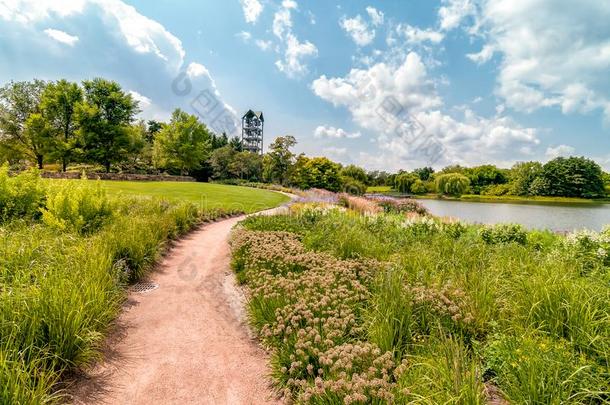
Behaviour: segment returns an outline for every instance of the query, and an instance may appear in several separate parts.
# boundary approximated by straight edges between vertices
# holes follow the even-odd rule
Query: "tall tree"
[[[157,133],[160,132],[163,127],[163,123],[160,122],[155,120],[149,120],[147,123],[146,137],[146,141],[151,144],[154,142],[154,139]]]
[[[211,135],[205,125],[198,120],[196,116],[187,113],[177,108],[173,113],[171,119],[156,136],[154,146],[154,161],[157,166],[167,169],[177,169],[183,175],[202,167],[202,163],[207,159],[211,148]]]
[[[420,180],[424,181],[428,181],[434,173],[434,169],[431,167],[425,167],[421,168],[417,168],[412,172],[418,176]]]
[[[559,157],[548,162],[543,166],[541,176],[546,187],[538,187],[545,192],[545,194],[553,196],[576,197],[590,198],[603,196],[605,194],[601,168],[598,164],[591,160],[583,157],[571,157],[567,158]]]
[[[354,179],[364,184],[367,184],[369,179],[366,171],[362,168],[352,164],[344,167],[341,170],[341,175],[349,178]]]
[[[138,102],[133,99],[131,95],[125,93],[118,83],[99,78],[91,80],[83,82],[84,94],[84,102],[79,104],[77,108],[77,121],[79,125],[79,131],[83,138],[85,151],[89,159],[101,164],[105,167],[106,172],[110,172],[112,163],[123,161],[129,146],[129,127],[135,116],[139,111]]]
[[[230,139],[229,144],[233,149],[239,152],[240,151],[242,151],[242,146],[241,139],[237,136],[235,136]]]
[[[226,145],[214,150],[211,154],[209,161],[212,169],[213,178],[218,179],[226,179],[230,178],[232,174],[231,165],[235,156],[237,152],[229,145]]]
[[[296,139],[292,136],[289,135],[276,138],[273,143],[269,146],[269,150],[263,159],[263,166],[264,176],[268,181],[284,184],[287,182],[289,175],[289,171],[294,161],[295,155],[291,150],[297,143]]]
[[[262,171],[262,155],[248,151],[242,151],[235,153],[229,166],[229,170],[233,176],[243,179],[254,181],[260,180]]]
[[[340,191],[342,184],[342,179],[340,173],[341,169],[341,165],[330,160],[324,157],[319,157],[309,158],[302,154],[297,159],[291,172],[290,179],[290,183],[295,186],[302,189],[315,188],[319,188],[334,191]]]
[[[509,175],[511,182],[511,193],[515,195],[527,195],[532,192],[531,187],[532,183],[542,174],[542,163],[531,161],[529,162],[519,162],[513,165],[510,171]],[[540,184],[540,180],[536,183]]]
[[[37,162],[38,167],[42,168],[44,157],[48,152],[51,140],[50,133],[41,121],[43,116],[39,116],[28,121],[32,114],[40,114],[40,99],[46,85],[44,81],[36,79],[32,81],[10,82],[0,89],[0,140],[6,148],[18,153],[22,153]],[[36,132],[35,128],[41,129],[43,126],[46,130],[41,133]]]
[[[77,128],[77,124],[75,112],[77,105],[83,101],[83,94],[82,90],[77,83],[72,83],[62,79],[54,83],[49,83],[44,90],[41,97],[41,103],[40,107],[43,115],[46,120],[54,136],[53,150],[52,154],[62,162],[62,169],[65,173],[68,164],[71,160],[78,145],[75,135]]]

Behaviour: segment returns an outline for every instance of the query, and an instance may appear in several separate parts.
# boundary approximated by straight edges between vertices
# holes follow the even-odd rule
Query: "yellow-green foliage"
[[[99,182],[92,183],[87,180],[79,181],[63,181],[54,185],[47,194],[45,207],[41,209],[43,222],[48,226],[62,231],[66,230],[81,233],[94,232],[110,219],[113,209],[104,189]]]
[[[0,223],[12,220],[17,218],[26,219],[32,219],[39,216],[39,208],[42,206],[45,192],[45,188],[40,178],[37,170],[33,169],[13,177],[9,176],[7,164],[0,167]]]

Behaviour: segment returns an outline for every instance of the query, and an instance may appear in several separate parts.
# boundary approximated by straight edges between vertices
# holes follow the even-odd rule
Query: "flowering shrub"
[[[276,377],[290,392],[307,401],[317,398],[339,398],[348,403],[370,398],[390,398],[393,381],[392,373],[396,365],[391,353],[381,353],[380,349],[369,343],[352,344],[348,343],[365,337],[361,322],[361,312],[368,296],[374,272],[382,264],[369,260],[341,260],[325,253],[307,251],[295,235],[283,232],[264,232],[240,230],[232,237],[233,264],[241,280],[246,282],[250,288],[250,313],[264,343],[275,348]]]
[[[526,243],[527,239],[527,233],[520,224],[499,224],[497,225],[492,225],[484,226],[480,231],[481,240],[489,244],[509,243],[514,242],[522,245]]]
[[[380,207],[387,213],[415,213],[421,215],[428,215],[429,211],[418,202],[414,200],[410,199],[400,199],[388,197],[376,197],[375,200]]]
[[[441,225],[434,218],[427,216],[411,215],[403,222],[402,226],[408,230],[411,234],[416,235],[427,235],[435,233],[441,231]]]
[[[579,260],[585,269],[590,269],[600,265],[610,265],[610,228],[605,228],[602,232],[598,233],[588,230],[583,230],[570,233],[566,236],[563,242],[563,246],[567,249],[568,253],[572,255]]]

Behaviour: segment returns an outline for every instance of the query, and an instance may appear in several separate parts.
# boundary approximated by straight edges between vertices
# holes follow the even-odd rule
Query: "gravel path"
[[[267,356],[250,333],[244,314],[244,299],[229,265],[230,261],[228,239],[231,229],[243,216],[206,225],[179,241],[151,275],[149,280],[160,285],[158,289],[144,293],[131,292],[124,310],[117,323],[117,331],[110,337],[104,355],[104,361],[96,366],[77,382],[72,390],[74,404],[259,404],[280,403],[271,387]]]

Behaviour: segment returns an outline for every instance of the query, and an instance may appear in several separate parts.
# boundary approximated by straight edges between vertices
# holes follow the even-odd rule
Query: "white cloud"
[[[247,23],[256,23],[259,17],[263,10],[263,5],[257,0],[240,0],[243,10],[245,19]]]
[[[449,31],[459,26],[462,20],[468,16],[473,15],[476,11],[474,3],[472,0],[443,0],[443,6],[438,10],[439,20],[439,25],[442,30]]]
[[[185,53],[181,41],[158,22],[141,14],[133,7],[118,0],[22,0],[12,1],[0,0],[0,37],[7,39],[2,45],[8,55],[20,55],[14,64],[0,66],[0,77],[8,77],[18,80],[26,80],[42,75],[49,78],[65,78],[75,81],[90,78],[92,74],[105,76],[117,81],[141,104],[144,118],[167,119],[171,110],[177,107],[199,115],[201,119],[215,130],[213,121],[221,111],[214,111],[215,115],[201,114],[203,102],[224,109],[223,124],[232,120],[236,123],[234,110],[224,102],[209,72],[203,65],[194,62],[186,65],[184,61]],[[94,50],[76,46],[59,53],[40,39],[51,34],[42,30],[47,27],[59,27],[70,26],[71,36],[85,36],[96,44]],[[55,37],[63,39],[51,31]],[[72,68],[65,70],[66,64]]]
[[[466,55],[467,57],[478,64],[480,64],[484,63],[488,61],[492,58],[495,51],[494,47],[491,45],[487,44],[483,46],[483,47],[480,52],[474,53],[470,53]]]
[[[119,0],[91,0],[93,4],[98,4],[107,15],[116,20],[119,30],[126,41],[136,52],[143,53],[151,53],[166,61],[174,67],[178,67],[182,64],[185,54],[181,41],[175,36],[165,29],[163,25],[139,13],[134,7]]]
[[[51,38],[58,42],[65,44],[69,46],[74,46],[77,41],[79,40],[78,36],[71,35],[63,31],[49,28],[44,30],[45,34],[46,34]]]
[[[480,163],[484,159],[502,162],[508,154],[516,159],[515,150],[538,145],[537,130],[520,126],[508,117],[498,116],[487,118],[479,116],[467,108],[462,109],[463,116],[457,118],[442,112],[443,103],[436,90],[436,84],[429,77],[425,66],[418,53],[410,52],[401,64],[378,63],[366,69],[353,69],[344,77],[329,78],[323,75],[312,83],[312,89],[316,95],[338,107],[346,107],[357,125],[377,135],[376,142],[380,152],[378,158],[365,152],[360,156],[366,164],[380,168],[387,167],[397,169],[411,163],[415,167],[426,164],[457,163],[469,164]]]
[[[283,0],[282,5],[283,8],[288,9],[296,9],[298,8],[298,4],[293,0]]]
[[[234,35],[239,38],[244,42],[247,43],[252,38],[252,34],[250,32],[244,31],[242,31]]]
[[[285,8],[283,7],[274,14],[274,17],[272,29],[274,35],[280,39],[283,39],[285,34],[286,33],[291,31],[292,25],[291,13],[289,8]]]
[[[409,44],[417,44],[425,42],[429,42],[435,44],[440,43],[444,38],[444,34],[441,32],[433,30],[429,28],[424,30],[407,24],[399,24],[396,29],[398,33],[403,35]]]
[[[210,76],[208,69],[203,65],[195,62],[191,62],[187,67],[186,72],[189,77],[193,78],[201,76]]]
[[[565,157],[570,155],[574,153],[575,149],[571,146],[563,144],[562,144],[555,147],[548,147],[546,150],[545,154],[549,159],[553,159],[560,156]]]
[[[490,48],[502,56],[497,81],[497,95],[504,99],[508,106],[520,111],[530,112],[543,107],[559,107],[563,113],[587,113],[597,110],[604,112],[606,119],[610,120],[610,84],[607,80],[610,64],[610,3],[605,1],[589,0],[580,1],[577,6],[571,2],[559,2],[552,0],[524,0],[516,3],[505,0],[484,0],[481,9],[481,32],[487,40],[482,51],[469,57],[479,62],[489,59]]]
[[[380,25],[384,23],[384,13],[371,6],[367,6],[366,10],[370,18],[373,25],[376,26]]]
[[[272,41],[268,40],[264,40],[258,39],[255,42],[255,43],[261,50],[266,51],[272,48]]]
[[[284,56],[284,60],[280,60],[276,61],[276,65],[280,71],[284,72],[289,77],[293,78],[301,76],[308,72],[307,67],[303,62],[303,58],[311,56],[316,56],[318,53],[317,47],[308,41],[300,42],[292,33],[288,33],[286,39],[286,47]]]
[[[365,46],[370,44],[374,40],[375,36],[375,29],[369,29],[368,25],[359,14],[355,18],[342,18],[339,23],[341,27],[347,34],[351,36],[352,40],[359,46]]]
[[[131,95],[134,100],[138,101],[141,108],[145,108],[151,105],[153,101],[149,98],[131,89],[128,93]]]
[[[109,24],[116,24],[116,31],[130,47],[139,53],[151,53],[169,63],[172,67],[177,68],[182,64],[185,53],[180,40],[168,31],[159,23],[139,13],[134,7],[119,0],[15,0],[13,1],[4,1],[0,6],[0,18],[9,21],[13,21],[23,24],[30,24],[55,18],[62,19],[71,16],[83,14],[86,5],[96,6],[103,11],[104,16]]]
[[[281,7],[275,14],[272,29],[275,36],[281,41],[284,48],[284,52],[283,59],[275,62],[276,68],[291,78],[297,78],[305,75],[308,71],[307,65],[304,60],[310,57],[314,57],[318,55],[318,49],[314,44],[308,41],[301,42],[292,31],[292,18],[291,11],[298,9],[298,4],[293,0],[284,0]],[[265,50],[271,45],[262,41],[256,44],[262,49]]]
[[[336,128],[332,126],[318,126],[314,132],[314,137],[319,138],[342,138],[353,139],[361,137],[361,132],[355,132],[351,133],[346,131],[341,128]]]
[[[442,103],[434,88],[434,83],[428,78],[425,66],[417,53],[410,52],[399,67],[384,63],[378,63],[367,69],[352,69],[345,77],[329,78],[324,75],[315,80],[312,84],[312,88],[315,94],[336,106],[345,106],[352,114],[357,124],[364,128],[371,129],[377,131],[387,126],[385,119],[381,116],[378,111],[385,101],[393,98],[408,111],[420,111],[439,107]]]
[[[11,21],[15,21],[24,24],[35,22],[56,16],[61,18],[76,14],[80,14],[83,10],[86,0],[61,0],[53,1],[11,0],[3,0],[0,4],[0,18]]]

